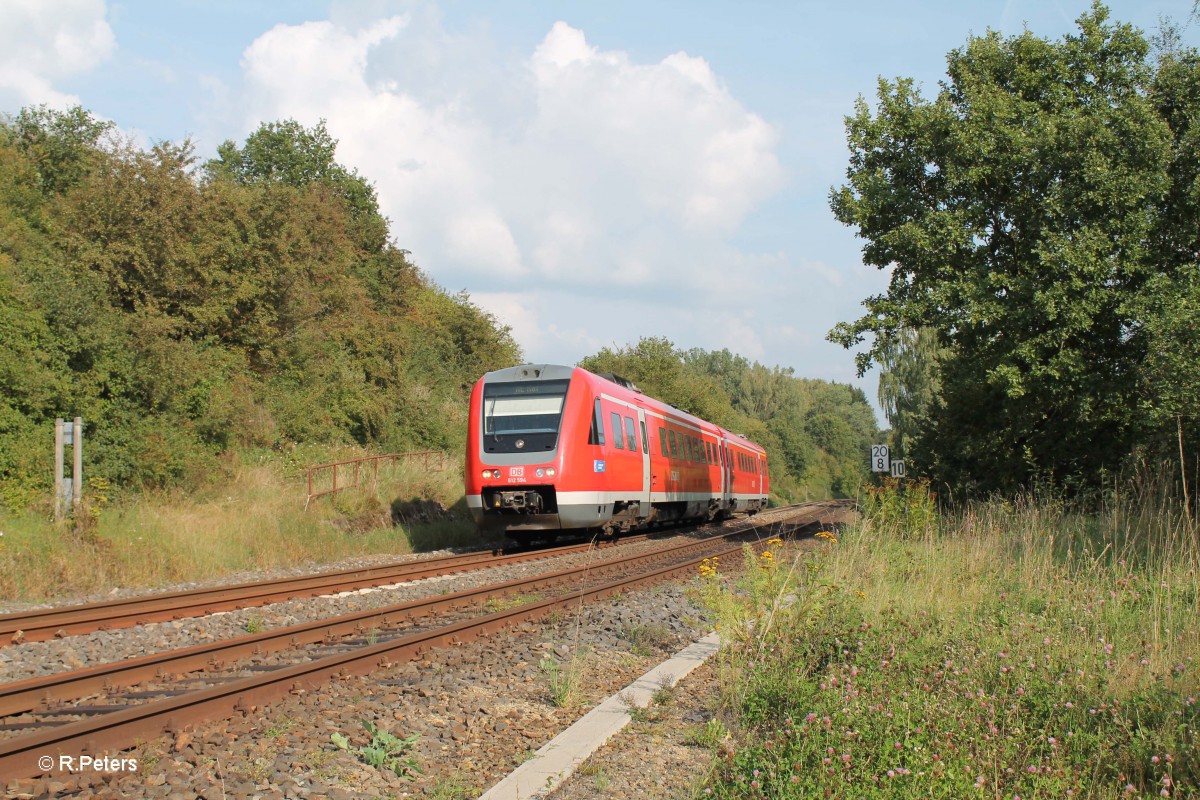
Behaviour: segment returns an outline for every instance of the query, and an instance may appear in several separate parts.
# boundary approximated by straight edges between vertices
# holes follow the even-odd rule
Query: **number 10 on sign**
[[[871,449],[871,468],[872,472],[881,472],[885,473],[889,472],[890,468],[889,449],[887,445],[873,445]]]

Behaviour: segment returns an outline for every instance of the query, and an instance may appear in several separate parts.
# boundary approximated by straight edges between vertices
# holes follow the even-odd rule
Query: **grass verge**
[[[729,641],[722,651],[724,702],[737,736],[716,748],[719,766],[702,797],[843,798],[1104,798],[1200,796],[1199,617],[1200,565],[1196,528],[1168,511],[1116,508],[1085,517],[1056,502],[989,503],[971,506],[953,518],[939,519],[922,486],[901,493],[891,486],[868,498],[863,524],[829,540],[817,554],[791,561],[747,555],[747,568],[736,588],[710,569],[700,578],[705,603],[715,612]]]
[[[424,469],[418,464],[382,468],[378,476],[332,498],[317,498],[306,513],[303,462],[295,456],[264,451],[244,454],[219,481],[192,495],[162,494],[131,497],[109,504],[93,505],[84,525],[56,526],[44,513],[0,514],[0,601],[28,602],[106,592],[114,588],[151,588],[178,582],[215,580],[235,572],[321,564],[351,557],[380,553],[397,554],[481,543],[463,505],[461,465],[453,463],[446,469]],[[325,451],[304,454],[306,462],[350,458],[362,453]]]

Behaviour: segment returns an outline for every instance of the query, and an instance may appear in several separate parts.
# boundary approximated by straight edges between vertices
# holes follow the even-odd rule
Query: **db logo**
[[[524,467],[510,467],[509,472],[509,477],[524,477]]]

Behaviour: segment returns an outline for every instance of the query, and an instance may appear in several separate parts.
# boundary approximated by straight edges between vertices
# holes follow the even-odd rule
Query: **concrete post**
[[[82,417],[75,417],[73,421],[73,491],[72,495],[73,509],[73,514],[78,513],[82,500],[82,452],[83,448]]]
[[[55,521],[61,520],[62,515],[64,452],[63,419],[58,417],[55,421],[55,456],[54,499]]]

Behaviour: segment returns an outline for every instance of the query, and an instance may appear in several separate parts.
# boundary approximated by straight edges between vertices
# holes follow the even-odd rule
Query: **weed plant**
[[[550,696],[555,706],[566,709],[574,708],[582,702],[583,684],[588,660],[575,654],[569,662],[564,664],[552,655],[546,655],[538,665],[547,677]]]
[[[420,771],[416,758],[408,753],[419,739],[419,734],[411,734],[401,738],[367,720],[362,720],[362,724],[369,737],[368,742],[355,747],[348,736],[339,732],[331,734],[331,741],[339,749],[354,753],[362,763],[380,770],[390,771],[400,777],[410,779]]]
[[[461,471],[456,464],[445,470],[423,470],[418,463],[380,468],[379,480],[363,480],[361,487],[339,494],[335,503],[328,498],[316,499],[306,513],[303,465],[363,455],[353,450],[319,450],[310,448],[298,453],[248,451],[241,462],[229,465],[227,478],[193,495],[145,494],[94,506],[87,530],[55,526],[44,513],[0,514],[0,601],[33,601],[107,591],[115,587],[154,587],[175,582],[211,580],[236,572],[322,563],[373,553],[401,553],[481,542],[463,507]],[[426,497],[452,510],[442,520],[394,525],[391,514],[393,502]]]
[[[817,554],[783,563],[750,555],[738,588],[714,571],[701,577],[701,592],[722,623],[725,696],[736,737],[715,747],[719,764],[702,796],[796,798],[1107,798],[1200,796],[1198,716],[1200,637],[1198,531],[1179,513],[1111,503],[1098,514],[1084,515],[1055,500],[978,503],[944,519],[926,520],[920,498],[890,496],[882,489],[860,525],[828,541]]]

